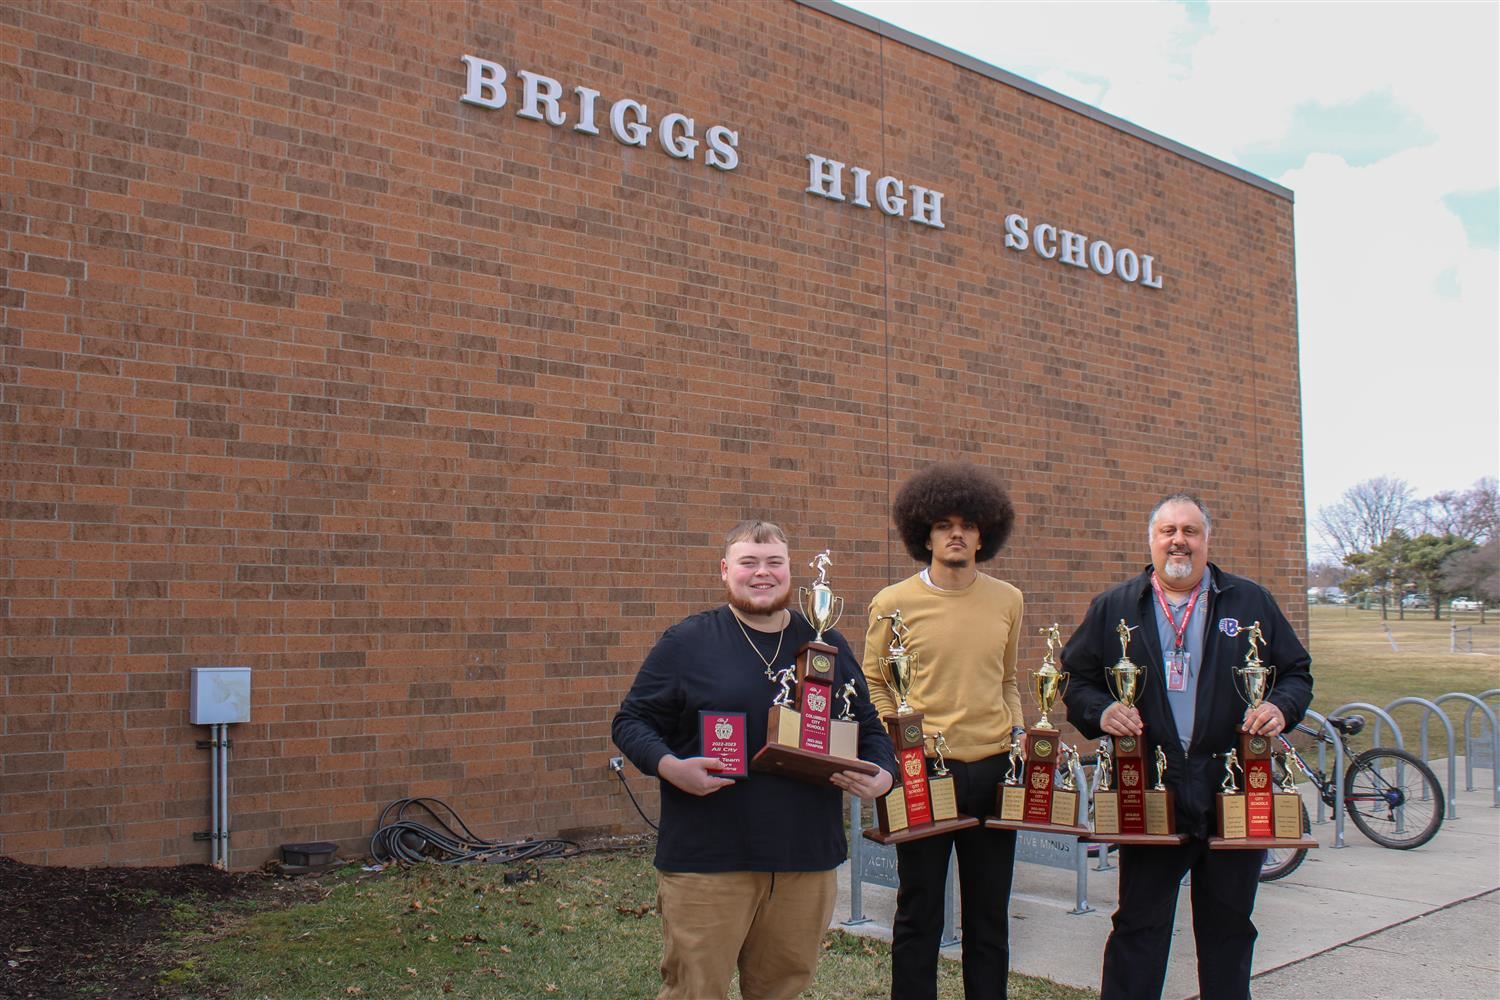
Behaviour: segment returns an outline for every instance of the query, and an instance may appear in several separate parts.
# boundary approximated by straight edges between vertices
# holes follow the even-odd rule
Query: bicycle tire
[[[1309,848],[1272,848],[1267,850],[1259,876],[1260,882],[1271,882],[1285,877],[1295,871],[1304,862]],[[1300,803],[1302,833],[1307,834],[1311,833],[1311,821],[1305,803]],[[1280,786],[1286,775],[1278,759],[1273,765],[1273,780]]]
[[[1421,759],[1404,750],[1393,748],[1374,748],[1359,754],[1346,770],[1344,788],[1346,813],[1358,829],[1377,844],[1390,849],[1407,850],[1422,846],[1434,837],[1441,826],[1445,809],[1443,790],[1435,774]]]

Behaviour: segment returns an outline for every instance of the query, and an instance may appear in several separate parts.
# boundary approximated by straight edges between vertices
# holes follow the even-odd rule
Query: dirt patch
[[[108,997],[114,1000],[160,1000],[176,995],[158,983],[160,973],[172,963],[163,941],[171,934],[212,923],[233,902],[256,900],[270,907],[290,904],[302,895],[289,881],[260,873],[227,873],[205,865],[147,868],[74,868],[33,866],[0,857],[0,897],[6,904],[0,923],[0,998],[45,998]],[[184,926],[185,907],[201,915]]]

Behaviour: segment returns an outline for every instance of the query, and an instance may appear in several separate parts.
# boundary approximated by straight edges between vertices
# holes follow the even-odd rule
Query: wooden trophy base
[[[1208,841],[1211,850],[1302,849],[1310,849],[1320,846],[1311,834],[1302,830],[1303,810],[1301,796],[1295,793],[1278,792],[1273,795],[1272,820],[1276,836],[1224,836],[1225,830],[1221,830],[1219,836],[1211,836]]]
[[[1297,839],[1265,837],[1234,839],[1211,835],[1207,840],[1210,850],[1301,849],[1319,848],[1319,842],[1308,833]]]
[[[858,759],[842,758],[777,744],[768,744],[752,759],[750,767],[752,771],[776,774],[816,784],[826,784],[832,775],[844,771],[853,771],[870,775],[876,774],[880,769],[878,765]]]
[[[1051,833],[1067,836],[1073,836],[1083,839],[1090,839],[1090,832],[1087,826],[1033,823],[1004,820],[997,817],[991,817],[985,820],[984,825],[987,829],[997,829],[1017,831],[1031,831]]]
[[[1054,786],[1054,774],[1062,747],[1061,734],[1054,728],[1039,725],[1027,730],[1026,757],[1022,784],[1000,785],[996,797],[995,814],[984,821],[986,829],[1027,830],[1082,837],[1088,834],[1088,827],[1078,821],[1083,796],[1076,790]]]
[[[997,796],[998,815],[987,818],[984,824],[987,829],[1022,830],[1051,833],[1068,836],[1088,837],[1089,827],[1078,823],[1079,792],[1062,789],[1050,789],[1052,822],[1026,821],[1024,803],[1025,787],[1018,785],[1002,785]]]
[[[816,784],[827,784],[831,775],[847,770],[872,775],[880,770],[878,765],[852,757],[806,750],[796,745],[800,732],[800,714],[786,706],[774,706],[770,714],[767,743],[753,758],[749,766],[752,771],[777,774]],[[850,748],[851,739],[857,748],[857,723],[834,720],[831,724],[830,742],[835,750]]]
[[[947,774],[928,776],[924,774],[921,779],[926,785],[926,805],[923,814],[932,817],[917,824],[910,824],[905,786],[899,785],[876,801],[877,826],[862,831],[866,838],[883,845],[904,843],[978,826],[979,820],[957,812],[954,778]]]
[[[1170,790],[1151,789],[1143,793],[1147,798],[1144,804],[1146,829],[1127,832],[1122,829],[1119,801],[1121,793],[1114,791],[1096,793],[1094,803],[1094,825],[1092,833],[1086,839],[1090,841],[1128,845],[1157,846],[1173,846],[1183,844],[1187,838],[1185,834],[1171,832],[1174,804]],[[1150,832],[1153,826],[1158,827],[1157,832]]]
[[[940,820],[895,832],[885,833],[876,827],[866,828],[863,833],[864,838],[883,845],[897,845],[942,834],[951,833],[978,826],[980,821],[976,818],[960,814],[952,819]]]

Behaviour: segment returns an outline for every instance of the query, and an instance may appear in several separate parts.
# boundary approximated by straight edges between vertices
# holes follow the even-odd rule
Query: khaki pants
[[[793,999],[810,984],[836,901],[836,874],[833,870],[818,872],[757,872],[691,873],[659,872],[658,905],[663,929],[664,949],[661,970],[663,985],[657,1000],[706,1000],[727,997],[733,972],[739,968],[741,995],[747,1000]]]

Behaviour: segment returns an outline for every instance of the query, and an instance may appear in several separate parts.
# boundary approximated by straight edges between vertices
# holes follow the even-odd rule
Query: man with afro
[[[891,642],[891,625],[880,619],[898,609],[910,631],[904,646],[918,655],[919,665],[906,700],[923,715],[927,734],[942,733],[960,812],[981,817],[993,811],[997,790],[1007,771],[1009,750],[1025,737],[1016,663],[1024,598],[1016,587],[979,571],[1007,542],[1016,514],[1004,487],[995,475],[965,463],[945,461],[920,470],[900,489],[893,505],[893,520],[907,550],[923,570],[879,592],[871,602],[863,663],[872,699],[882,716],[896,714],[897,700],[878,664]],[[934,997],[949,853],[957,848],[963,921],[962,971],[966,998],[1005,997],[1009,964],[1008,907],[1014,865],[1015,833],[979,827],[908,842],[897,846],[899,888],[892,946],[892,996],[898,1000]]]

